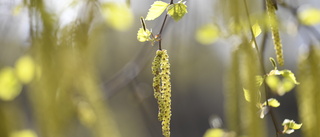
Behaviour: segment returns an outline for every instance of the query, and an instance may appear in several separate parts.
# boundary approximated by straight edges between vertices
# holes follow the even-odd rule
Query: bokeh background
[[[97,121],[101,121],[102,126],[114,127],[122,137],[161,137],[161,125],[157,118],[157,103],[153,96],[151,63],[158,46],[151,46],[151,42],[141,43],[137,40],[137,31],[140,27],[140,16],[145,17],[153,0],[104,0],[99,1],[85,0],[0,0],[0,68],[13,67],[19,58],[26,55],[32,56],[35,62],[42,66],[42,73],[39,79],[35,78],[29,83],[24,84],[19,94],[11,100],[0,100],[1,116],[7,123],[0,123],[1,127],[7,129],[1,131],[10,133],[27,129],[32,131],[40,137],[45,137],[52,132],[62,132],[55,137],[70,136],[68,137],[113,136],[108,130],[98,135],[95,126],[89,126],[81,122],[81,106],[80,112],[76,111],[82,101],[72,101],[84,99],[84,104],[95,105],[101,105],[96,108],[91,106],[93,110],[93,115],[97,114]],[[225,128],[225,101],[224,93],[227,79],[226,75],[229,70],[231,54],[236,45],[238,38],[233,35],[219,37],[214,43],[205,45],[195,39],[198,28],[209,23],[219,24],[221,30],[226,31],[227,23],[232,19],[225,14],[231,6],[219,0],[187,0],[188,12],[178,23],[170,18],[166,23],[162,37],[162,48],[167,49],[170,57],[172,90],[172,109],[171,132],[172,137],[202,137],[208,128],[212,128],[212,119],[218,117],[222,120],[221,128]],[[299,56],[305,52],[309,44],[319,44],[318,37],[312,35],[314,31],[319,34],[320,28],[319,24],[311,27],[300,26],[295,15],[287,8],[279,6],[278,12],[280,23],[281,38],[283,42],[285,65],[280,69],[289,69],[296,73]],[[300,122],[298,114],[295,89],[284,96],[275,96],[281,103],[281,107],[275,110],[279,125],[285,117]],[[284,3],[299,10],[308,7],[320,8],[320,2],[316,0],[280,0]],[[265,56],[266,71],[273,69],[267,58],[275,56],[270,33],[268,35]],[[260,15],[263,11],[263,0],[257,1],[249,0],[249,9],[252,15]],[[147,27],[157,34],[163,21],[164,15],[153,21],[147,21]],[[274,130],[270,118],[266,116],[268,136],[274,136]],[[102,108],[106,112],[107,118],[101,120],[98,116],[105,114],[96,111]],[[118,4],[128,8],[112,10],[111,4]],[[299,130],[288,136],[295,137],[302,136]],[[257,36],[258,43],[262,42],[262,36]],[[44,126],[48,122],[52,122],[51,126]],[[102,123],[109,122],[109,118],[114,124]],[[93,116],[85,112],[89,118]],[[97,93],[91,93],[95,88]],[[114,11],[124,12],[118,14]],[[52,100],[47,104],[43,102]],[[94,99],[89,99],[92,94]],[[75,23],[77,27],[72,27]],[[105,3],[109,3],[107,7]]]

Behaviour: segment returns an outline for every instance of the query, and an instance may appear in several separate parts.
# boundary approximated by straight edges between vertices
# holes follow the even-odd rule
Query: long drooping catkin
[[[275,3],[271,0],[266,0],[267,10],[268,15],[269,19],[269,23],[271,28],[273,41],[275,52],[276,50],[277,60],[278,64],[282,66],[283,65],[284,65],[283,51],[282,46],[281,40],[279,32],[279,30],[277,22],[276,9]]]
[[[157,50],[156,55],[152,64],[152,72],[154,75],[153,81],[154,95],[157,100],[159,109],[158,116],[159,121],[161,121],[163,135],[166,137],[170,137],[170,130],[171,110],[171,91],[170,72],[170,68],[169,57],[166,50]]]
[[[244,39],[244,43],[239,46],[239,71],[240,75],[239,82],[247,91],[248,89],[248,94],[250,101],[249,103],[245,101],[245,99],[244,95],[239,97],[242,97],[241,108],[240,112],[241,118],[240,129],[242,128],[246,130],[240,132],[244,132],[247,136],[248,137],[265,137],[264,124],[265,126],[264,121],[260,119],[257,113],[259,111],[257,107],[257,103],[260,102],[258,98],[259,94],[259,88],[256,83],[255,80],[256,76],[260,74],[260,70],[258,62],[257,55],[254,49],[250,46],[249,42],[245,41],[245,37]]]
[[[238,134],[241,134],[241,127],[240,123],[241,123],[240,113],[241,109],[240,110],[241,97],[242,97],[239,91],[243,90],[243,88],[240,83],[241,82],[240,77],[240,72],[239,68],[240,64],[239,54],[239,50],[237,48],[232,54],[231,64],[230,69],[228,73],[228,77],[225,83],[226,83],[225,88],[226,88],[225,93],[225,104],[229,107],[225,107],[226,114],[227,118],[226,117],[227,125],[228,129]]]
[[[320,80],[320,68],[319,64],[320,54],[320,50],[314,47],[312,47],[309,52],[306,56],[302,56],[301,55],[298,67],[299,65],[298,77],[301,82],[299,86],[297,86],[297,92],[298,106],[300,115],[299,115],[302,123],[303,123],[302,133],[304,137],[312,137],[319,136],[319,131],[320,121],[319,116],[320,118],[320,107],[319,105],[320,95],[319,91],[320,85],[319,86]]]
[[[160,92],[161,90],[161,78],[160,74],[161,68],[160,70],[161,63],[160,65],[161,59],[161,55],[162,57],[163,52],[159,50],[159,51],[156,52],[156,55],[152,63],[152,72],[154,76],[153,81],[154,96],[157,100],[158,105],[159,109],[158,116],[159,121],[162,121],[162,107],[163,109],[162,104],[162,97]]]

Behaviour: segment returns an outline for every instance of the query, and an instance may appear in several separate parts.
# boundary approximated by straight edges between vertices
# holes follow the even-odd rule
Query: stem
[[[160,39],[159,40],[159,50],[162,50],[161,43],[162,40],[161,35],[164,28],[164,26],[168,16],[168,14],[166,14],[163,22],[159,33],[158,35]]]
[[[261,68],[261,72],[262,72],[264,76],[266,73],[266,71],[264,67],[264,58],[263,54],[265,49],[266,42],[266,38],[267,34],[265,31],[264,35],[263,40],[261,51],[260,53],[258,47],[256,40],[256,39],[253,32],[252,27],[250,16],[248,9],[247,2],[246,0],[243,0],[244,2],[246,13],[248,19],[250,31],[251,31],[252,39],[254,43],[256,49],[260,64]],[[270,106],[269,108],[268,99],[269,97],[270,99],[270,95],[269,93],[270,89],[264,84],[263,86],[264,86],[265,95],[266,99],[266,103],[269,110],[269,113],[271,117],[274,127],[276,131],[276,137],[278,137],[279,133],[281,133],[277,124],[277,121],[273,110]]]
[[[251,31],[252,39],[253,41],[256,49],[259,54],[259,51],[255,36],[253,32],[251,20],[249,13],[247,4],[246,0],[243,0],[244,2],[246,13],[249,23],[250,33]]]
[[[277,126],[278,120],[276,118],[275,113],[272,107],[269,107],[269,104],[267,100],[271,97],[270,92],[270,88],[266,85],[264,84],[263,87],[264,85],[265,96],[266,104],[267,104],[266,106],[268,107],[270,116],[272,120],[272,122],[276,131],[276,137],[278,137],[281,132],[280,133],[280,129],[278,125]],[[266,75],[266,72],[264,66],[264,61],[263,63],[264,57],[264,51],[266,46],[267,36],[268,33],[266,32],[264,32],[263,41],[262,39],[261,54],[261,67],[262,65],[261,69],[264,75],[265,73]],[[265,83],[265,81],[263,82]]]
[[[159,34],[158,33],[159,39],[159,50],[162,50],[161,42],[162,40],[161,34],[162,34],[164,28],[168,15],[169,14],[166,14],[161,27]],[[170,5],[173,4],[173,0],[171,0],[170,3]]]

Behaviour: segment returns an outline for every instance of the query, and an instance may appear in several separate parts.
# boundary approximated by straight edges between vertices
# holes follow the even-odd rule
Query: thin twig
[[[252,39],[253,41],[258,55],[261,68],[261,72],[262,72],[264,76],[266,73],[266,71],[264,67],[264,54],[263,54],[265,49],[266,39],[267,34],[265,31],[264,35],[263,40],[261,51],[260,53],[259,51],[255,36],[253,32],[252,25],[248,8],[246,0],[243,0],[244,2],[246,13],[248,19],[250,31],[251,31]],[[275,115],[272,108],[268,106],[268,98],[270,98],[270,96],[269,91],[270,91],[268,87],[264,84],[264,88],[266,99],[265,98],[267,106],[269,109],[269,113],[271,117],[272,121],[276,131],[276,137],[278,137],[278,136],[280,132],[279,128],[277,124],[277,119],[276,121]]]
[[[164,28],[168,15],[169,14],[166,14],[163,22],[159,33],[158,35],[159,39],[159,50],[162,50],[161,42],[162,40],[161,34],[162,34]],[[170,3],[170,5],[173,4],[173,0],[171,0]]]
[[[248,19],[250,31],[252,36],[252,39],[254,43],[256,49],[259,54],[259,51],[255,36],[252,28],[251,18],[250,17],[247,4],[246,0],[243,0],[244,2],[246,13]]]
[[[272,120],[272,122],[276,131],[276,137],[278,137],[281,132],[280,133],[280,129],[277,123],[278,123],[276,118],[275,113],[272,107],[269,107],[268,98],[271,98],[270,92],[270,88],[266,85],[264,83],[263,87],[264,85],[265,97],[267,106],[266,104],[267,108],[268,107],[270,116]],[[261,58],[262,56],[261,60],[264,60],[264,53],[266,45],[267,37],[268,33],[266,31],[263,35],[263,38],[261,48]],[[263,73],[266,74],[265,68],[263,67],[261,68]],[[264,62],[260,62],[262,63],[260,64],[264,66]]]
[[[161,35],[164,28],[165,23],[168,16],[168,14],[166,14],[164,20],[162,24],[162,26],[158,35],[159,37],[159,50],[162,50],[161,43],[162,39]]]

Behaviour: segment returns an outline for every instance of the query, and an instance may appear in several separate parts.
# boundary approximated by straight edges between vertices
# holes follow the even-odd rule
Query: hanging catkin
[[[313,46],[311,46],[311,48],[308,54],[300,57],[299,66],[298,77],[301,82],[299,86],[297,88],[297,93],[298,105],[301,122],[303,123],[302,134],[305,137],[312,137],[319,136],[320,116],[320,107],[319,103],[320,97],[319,91],[320,85],[319,86],[320,80],[320,67],[319,63],[320,55],[320,50]]]
[[[157,101],[159,108],[158,117],[159,121],[162,121],[162,112],[161,114],[162,108],[162,97],[160,92],[161,90],[161,81],[160,70],[161,72],[160,68],[161,64],[160,65],[161,59],[161,57],[163,53],[162,51],[158,50],[156,53],[156,55],[152,63],[152,72],[154,76],[153,81],[154,96],[157,100]]]
[[[227,122],[227,126],[229,130],[234,132],[238,134],[242,134],[240,125],[241,121],[240,114],[241,109],[240,108],[241,97],[242,97],[239,91],[243,90],[243,88],[240,83],[241,82],[240,78],[239,65],[240,67],[239,52],[239,48],[232,53],[230,70],[228,72],[228,77],[226,80],[225,89],[225,104],[229,107],[225,107],[225,110],[227,118],[226,120]]]
[[[278,24],[277,23],[277,19],[278,21],[276,14],[276,3],[275,3],[271,0],[266,0],[267,12],[269,18],[269,22],[272,33],[272,35],[274,46],[275,52],[276,50],[277,61],[280,66],[284,65],[283,51],[282,46],[281,40],[279,32]]]
[[[159,121],[161,121],[163,135],[166,137],[170,137],[170,130],[171,110],[171,89],[170,74],[170,70],[169,57],[166,50],[157,50],[156,55],[152,64],[152,72],[154,76],[153,80],[154,96],[157,100],[159,109],[158,116]]]

